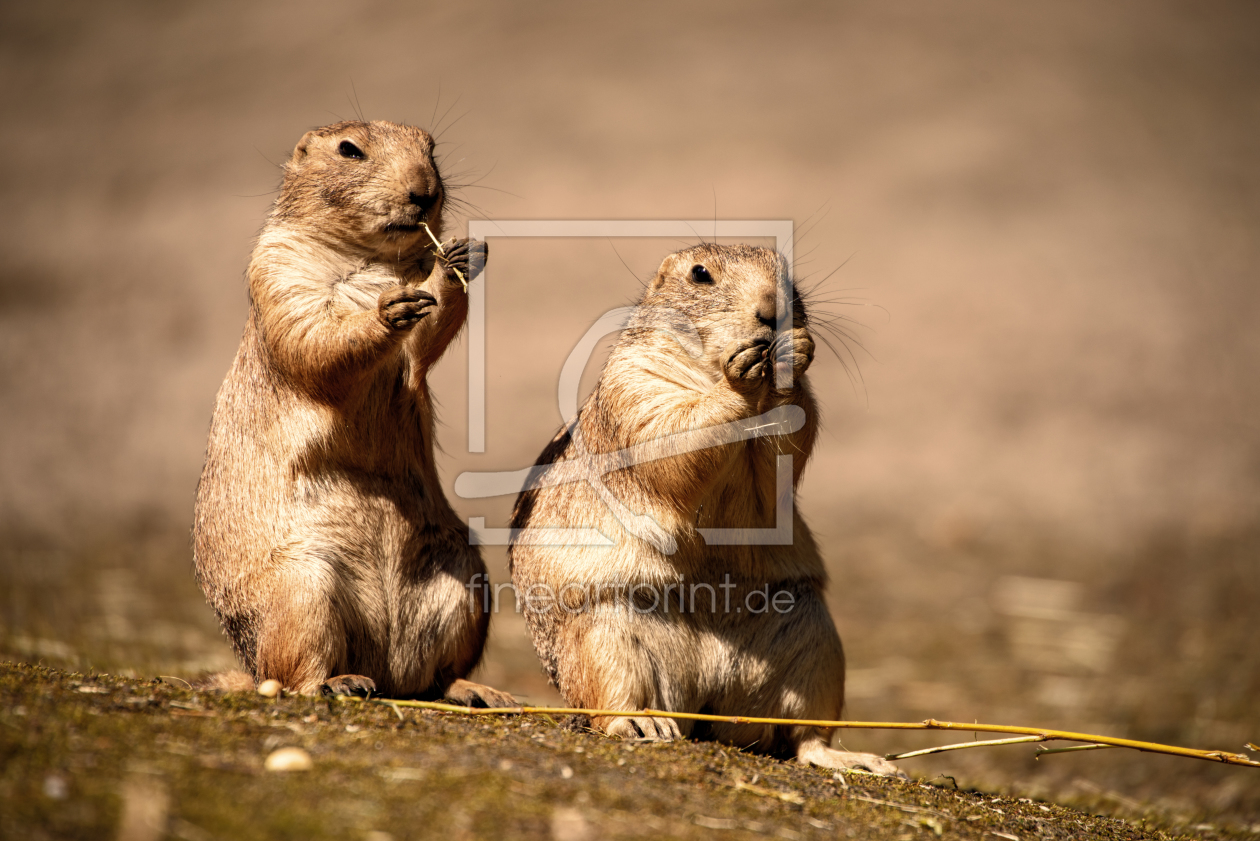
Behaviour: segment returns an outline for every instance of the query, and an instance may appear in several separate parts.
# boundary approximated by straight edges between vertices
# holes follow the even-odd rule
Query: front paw
[[[860,771],[905,779],[907,775],[903,770],[882,757],[868,753],[841,751],[825,746],[820,742],[806,742],[798,747],[797,760],[802,763],[835,770]]]
[[[806,371],[814,358],[815,344],[807,328],[797,328],[778,335],[772,346],[771,354],[773,358],[774,384],[777,389],[780,381],[785,379],[790,371],[792,386]]]
[[[764,385],[766,375],[771,366],[769,354],[770,344],[762,338],[735,343],[727,347],[722,356],[722,368],[727,381],[735,390],[745,393],[759,388]]]
[[[372,679],[365,676],[348,674],[329,678],[319,688],[319,694],[326,696],[348,696],[369,697],[376,689],[376,684]]]
[[[493,708],[507,708],[520,706],[514,697],[508,693],[483,685],[462,679],[457,679],[449,686],[444,694],[444,699],[459,705],[470,707]]]
[[[431,293],[412,286],[399,286],[383,293],[378,300],[378,317],[388,327],[394,330],[404,331],[410,329],[428,314],[427,308],[436,304],[436,299]]]
[[[595,721],[598,727],[600,724],[609,736],[638,741],[673,741],[683,738],[679,725],[675,719],[643,716],[619,716]]]
[[[446,267],[449,282],[459,282],[459,275],[462,275],[464,282],[470,282],[483,270],[488,252],[487,244],[483,241],[458,238],[453,238],[443,243],[443,249],[438,261]]]

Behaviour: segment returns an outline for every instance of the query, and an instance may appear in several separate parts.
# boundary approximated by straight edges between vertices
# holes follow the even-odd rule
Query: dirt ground
[[[146,679],[231,666],[231,657],[191,577],[187,532],[212,404],[245,322],[244,268],[285,159],[305,129],[358,113],[432,128],[457,197],[447,230],[462,234],[469,220],[693,220],[690,238],[488,237],[484,452],[471,451],[467,335],[449,352],[430,382],[442,408],[442,482],[461,516],[504,527],[512,499],[461,500],[452,489],[461,472],[514,470],[531,463],[557,426],[559,369],[582,334],[604,312],[632,301],[665,253],[706,236],[706,220],[791,220],[798,278],[817,287],[818,314],[852,319],[810,369],[825,427],[798,501],[827,555],[831,606],[849,655],[848,716],[868,720],[954,719],[1041,726],[1235,751],[1260,740],[1260,334],[1253,325],[1260,308],[1260,8],[1254,2],[918,0],[778,4],[424,4],[75,2],[0,6],[0,196],[0,658]],[[1031,748],[1004,748],[907,762],[913,775],[1012,796],[1068,802],[1181,827],[1260,828],[1260,773],[1113,751],[1033,760]],[[511,604],[497,614],[480,679],[540,702],[555,701]],[[855,747],[883,752],[924,745],[904,735],[865,733]],[[94,828],[120,803],[118,775],[101,779]],[[503,547],[488,546],[492,577],[506,581]],[[114,735],[131,719],[110,713],[98,721]],[[594,791],[581,819],[603,821]],[[595,354],[582,381],[589,389],[602,358]]]
[[[1149,818],[1099,817],[1066,806],[957,788],[956,781],[910,782],[861,773],[839,773],[751,755],[715,744],[623,742],[544,715],[482,718],[371,705],[357,700],[297,698],[270,700],[249,694],[210,695],[182,690],[171,681],[138,681],[0,664],[1,834],[31,839],[107,837],[115,826],[122,841],[235,839],[544,838],[564,841],[616,837],[686,838],[737,837],[902,839],[923,838],[1168,839],[1181,837],[1186,827],[1160,826]],[[310,767],[284,770],[270,767],[274,754],[296,748],[304,752]],[[1213,831],[1212,837],[1248,837],[1248,833]]]

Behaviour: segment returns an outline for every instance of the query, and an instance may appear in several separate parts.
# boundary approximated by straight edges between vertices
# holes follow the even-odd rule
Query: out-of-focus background
[[[214,395],[233,354],[247,313],[243,271],[285,159],[305,129],[360,114],[436,129],[447,174],[471,209],[454,214],[447,232],[463,232],[467,219],[794,219],[798,276],[853,335],[810,369],[827,424],[799,498],[832,568],[831,605],[849,653],[849,716],[861,720],[950,719],[1033,725],[1232,750],[1260,739],[1260,330],[1260,9],[1253,2],[914,0],[817,4],[537,4],[233,3],[6,4],[0,11],[3,152],[0,161],[0,655],[81,669],[188,676],[232,662],[191,576],[187,531]],[[488,305],[486,453],[467,454],[466,341],[456,344],[430,382],[443,408],[443,482],[467,470],[510,470],[529,464],[560,422],[554,394],[561,364],[582,333],[607,309],[631,302],[657,263],[689,240],[492,239]],[[1141,803],[1194,821],[1260,823],[1260,776],[1250,770],[1111,751],[1042,758],[1023,747],[959,752],[910,764],[912,772],[1122,809]],[[481,679],[532,699],[552,700],[517,615],[500,614]],[[511,500],[453,501],[462,515],[503,527]],[[853,732],[846,745],[877,750],[931,744],[930,738]],[[496,581],[507,580],[502,549],[486,552]]]

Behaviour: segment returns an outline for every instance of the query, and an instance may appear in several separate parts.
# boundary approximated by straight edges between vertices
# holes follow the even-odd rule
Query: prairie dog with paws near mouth
[[[901,772],[882,757],[831,749],[831,732],[820,727],[696,722],[634,715],[643,709],[736,716],[838,720],[844,703],[844,653],[825,601],[826,572],[813,536],[795,507],[785,514],[818,433],[817,411],[805,374],[815,354],[806,305],[795,291],[784,258],[769,249],[705,244],[666,257],[578,415],[544,450],[512,516],[513,529],[593,529],[610,538],[614,545],[545,545],[548,540],[520,539],[509,549],[512,574],[537,651],[553,682],[572,706],[626,712],[592,722],[610,735],[657,740],[705,737],[830,768],[857,768],[891,775]],[[608,469],[595,483],[580,462],[601,460]]]

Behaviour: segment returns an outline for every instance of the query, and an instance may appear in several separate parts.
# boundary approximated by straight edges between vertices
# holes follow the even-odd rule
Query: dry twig
[[[1110,749],[1117,746],[1106,744],[1096,744],[1090,744],[1073,746],[1058,748],[1038,748],[1034,758],[1040,758],[1040,755],[1070,752],[1085,751],[1103,749]]]
[[[439,256],[444,256],[445,250],[442,244],[436,237],[431,229],[423,220],[421,224],[424,228],[433,242]],[[465,294],[468,290],[468,283],[463,274],[456,268],[452,266],[451,268],[462,283]]]
[[[930,719],[919,722],[883,722],[789,719],[743,716],[726,716],[696,713],[684,713],[646,709],[632,712],[636,716],[741,724],[763,724],[783,726],[805,726],[835,729],[932,730],[1006,733],[1032,737],[1018,740],[995,740],[992,744],[1008,744],[1020,741],[1076,741],[1090,744],[1078,746],[1096,750],[1098,746],[1119,747],[1248,767],[1260,768],[1260,763],[1242,754],[1216,750],[1204,750],[1133,740],[1041,728],[941,721]],[[582,715],[593,717],[625,716],[628,710],[601,710],[578,708],[524,706],[497,708],[474,708],[439,702],[375,699],[368,699],[373,703],[402,706],[468,715],[508,715],[531,714],[554,715]],[[948,749],[981,746],[985,743],[972,742],[953,746],[944,746]],[[938,752],[937,748],[924,752]]]
[[[884,757],[889,760],[896,760],[968,748],[997,746],[1011,744],[1044,741],[1040,735],[1034,736],[1023,736],[1006,739],[966,742],[940,746],[897,754],[889,754]]]
[[[778,799],[794,805],[802,805],[805,801],[805,797],[793,792],[783,792],[767,788],[746,782],[741,778],[733,782],[721,781],[724,785],[729,785],[737,790],[745,791],[763,797]]]

